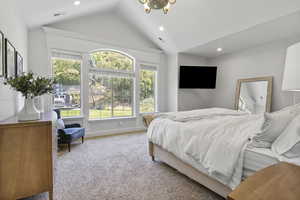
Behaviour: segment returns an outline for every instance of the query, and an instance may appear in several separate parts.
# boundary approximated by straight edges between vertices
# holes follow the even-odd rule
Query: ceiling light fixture
[[[81,2],[79,1],[74,1],[74,5],[77,6],[81,4]]]
[[[164,27],[165,26],[160,26],[159,29],[162,33],[165,29],[164,28]]]
[[[221,48],[217,48],[218,53],[219,52],[222,52],[224,50]]]
[[[139,0],[139,2],[143,4],[145,12],[149,14],[153,8],[158,10],[162,9],[165,15],[166,14],[167,14],[170,9],[171,5],[176,3],[176,0]]]

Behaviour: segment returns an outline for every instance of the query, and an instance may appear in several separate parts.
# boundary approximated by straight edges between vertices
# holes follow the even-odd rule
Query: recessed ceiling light
[[[74,5],[77,6],[81,4],[81,2],[79,1],[74,1]]]
[[[218,53],[219,52],[223,51],[223,49],[221,48],[217,48]]]
[[[160,26],[159,29],[159,30],[163,32],[165,30],[164,26]]]

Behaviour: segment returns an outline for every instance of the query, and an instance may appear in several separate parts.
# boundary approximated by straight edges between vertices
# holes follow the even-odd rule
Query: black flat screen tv
[[[218,67],[212,66],[180,66],[179,79],[179,88],[182,89],[214,89],[216,88],[217,68]]]

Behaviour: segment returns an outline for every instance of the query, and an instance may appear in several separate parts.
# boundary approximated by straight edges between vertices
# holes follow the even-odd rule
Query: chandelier
[[[152,9],[162,9],[165,14],[167,14],[170,8],[171,4],[175,4],[176,2],[176,0],[140,0],[138,1],[144,5],[144,8],[145,12],[149,14],[150,13]]]

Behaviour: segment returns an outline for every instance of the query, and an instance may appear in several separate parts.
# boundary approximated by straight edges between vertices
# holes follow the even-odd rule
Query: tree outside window
[[[98,51],[91,54],[91,60],[92,66],[89,73],[89,119],[101,119],[119,117],[124,117],[133,116],[133,104],[134,76],[134,60],[130,57],[124,54],[118,52],[112,51]]]
[[[157,72],[153,70],[141,69],[140,72],[140,112],[143,113],[148,113],[155,112],[156,110],[156,100],[155,96],[156,78],[156,74]]]
[[[80,86],[81,68],[81,60],[77,60],[62,58],[52,57],[52,64],[54,76],[57,82],[55,86],[55,91],[53,96],[53,100],[54,108],[58,108],[61,109],[61,113],[62,117],[72,117],[81,115],[81,96],[80,92],[81,84]]]

